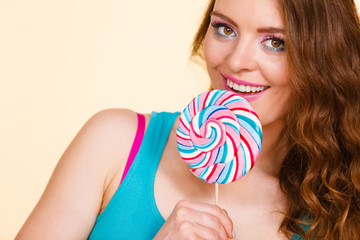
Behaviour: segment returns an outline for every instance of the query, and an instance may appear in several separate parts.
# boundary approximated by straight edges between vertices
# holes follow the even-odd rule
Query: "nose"
[[[256,69],[257,64],[255,52],[254,44],[244,39],[245,40],[240,40],[234,44],[234,46],[232,50],[229,54],[226,60],[228,66],[231,71],[235,72],[248,71],[252,71]]]

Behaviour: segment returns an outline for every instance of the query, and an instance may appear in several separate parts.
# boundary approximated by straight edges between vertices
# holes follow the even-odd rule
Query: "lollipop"
[[[213,90],[201,94],[192,100],[184,110],[179,120],[179,125],[177,129],[177,143],[180,154],[185,162],[191,167],[191,172],[201,179],[209,183],[219,183],[223,184],[232,182],[243,176],[251,170],[257,160],[260,153],[262,140],[262,128],[258,117],[248,102],[234,92],[223,90]]]

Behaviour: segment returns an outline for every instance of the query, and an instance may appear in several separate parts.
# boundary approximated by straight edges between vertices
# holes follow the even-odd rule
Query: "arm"
[[[108,185],[116,174],[122,173],[127,159],[136,130],[137,122],[135,113],[127,110],[105,110],[92,117],[84,126],[69,146],[59,161],[41,198],[16,237],[16,239],[84,239],[88,237],[92,229],[101,206],[104,192]]]

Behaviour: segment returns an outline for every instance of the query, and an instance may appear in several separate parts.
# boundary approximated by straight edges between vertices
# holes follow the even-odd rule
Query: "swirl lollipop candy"
[[[262,128],[258,116],[247,101],[235,93],[224,90],[213,90],[201,94],[192,100],[184,110],[179,120],[179,125],[177,129],[177,143],[180,154],[185,162],[191,167],[191,172],[201,179],[209,183],[219,183],[223,184],[232,182],[243,176],[252,169],[260,154],[262,138]]]

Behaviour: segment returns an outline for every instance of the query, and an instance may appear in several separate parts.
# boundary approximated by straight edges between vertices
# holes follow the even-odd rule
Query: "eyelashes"
[[[264,49],[269,51],[276,52],[281,52],[285,51],[285,41],[280,37],[278,37],[274,35],[269,35],[262,37],[262,38],[259,42]],[[237,37],[238,35],[237,33],[232,26],[223,22],[215,21],[211,21],[211,25],[214,29],[214,33],[219,37],[225,39],[229,39]]]
[[[225,23],[221,22],[214,21],[210,23],[212,24],[211,25],[215,30],[215,32],[217,36],[226,38],[229,37],[236,37],[237,35],[236,33],[231,26]]]
[[[285,51],[285,41],[278,37],[271,35],[269,36],[265,36],[265,38],[261,41],[261,45],[267,50],[273,51],[276,52],[281,52]]]

